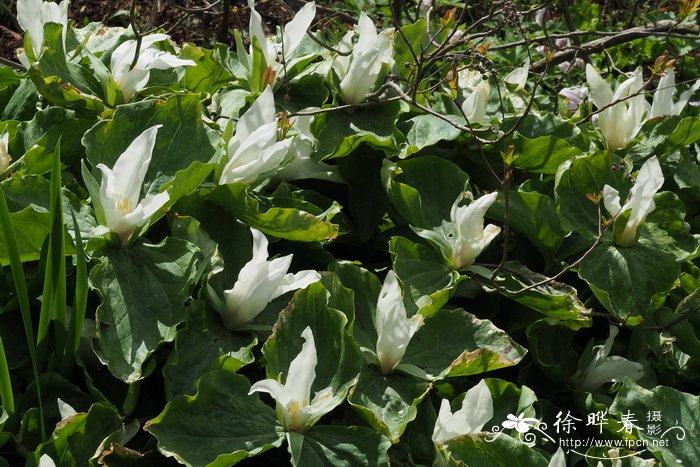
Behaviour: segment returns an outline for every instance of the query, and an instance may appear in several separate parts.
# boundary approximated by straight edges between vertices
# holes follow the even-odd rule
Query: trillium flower
[[[650,118],[679,115],[688,102],[690,98],[700,87],[700,79],[695,82],[690,88],[681,94],[677,102],[673,103],[673,97],[676,92],[675,83],[675,72],[670,68],[660,79],[654,95],[652,104]]]
[[[529,59],[526,59],[525,63],[520,67],[513,70],[504,78],[504,81],[514,86],[516,90],[520,89],[524,89],[527,82],[527,78],[529,73],[530,61]]]
[[[227,184],[236,182],[253,183],[262,176],[276,171],[282,168],[289,151],[292,139],[288,138],[281,141],[277,141],[278,129],[275,114],[275,105],[272,89],[268,86],[245,113],[240,118],[236,126],[236,132],[229,142],[228,149],[229,160],[224,167],[218,184]]]
[[[388,374],[398,366],[406,351],[408,344],[415,333],[423,323],[422,315],[417,314],[408,319],[406,309],[403,303],[401,290],[395,272],[390,270],[386,277],[379,296],[376,309],[375,324],[378,336],[376,347],[376,351],[382,374]]]
[[[96,166],[102,173],[102,179],[99,185],[83,163],[82,174],[94,206],[98,222],[120,236],[122,241],[122,246],[128,244],[136,230],[142,226],[169,201],[169,194],[164,192],[140,198],[142,185],[150,164],[158,130],[163,125],[156,125],[147,129],[136,138],[119,157],[111,169],[101,163]]]
[[[287,292],[302,288],[320,279],[320,275],[317,271],[309,270],[301,271],[295,274],[287,273],[293,258],[292,254],[268,261],[268,241],[263,233],[251,227],[251,232],[253,236],[253,258],[243,266],[232,289],[224,291],[226,307],[223,316],[224,326],[230,330],[238,328],[243,325],[249,323],[262,312],[269,302]]]
[[[524,413],[519,414],[521,415],[516,416],[512,414],[507,414],[507,420],[502,422],[502,426],[506,429],[514,429],[520,433],[527,433],[533,425],[539,424],[539,420],[535,418],[524,417]]]
[[[332,387],[328,387],[316,393],[313,399],[311,399],[311,389],[316,376],[315,371],[317,364],[317,352],[313,334],[310,327],[306,327],[301,335],[305,341],[299,354],[294,358],[290,364],[285,383],[283,384],[273,379],[267,379],[254,383],[248,393],[262,392],[267,393],[273,397],[277,404],[278,413],[282,414],[285,428],[290,431],[303,431],[311,426],[321,417],[332,410],[339,403],[333,399]]]
[[[321,162],[316,162],[310,159],[316,145],[316,139],[312,132],[311,127],[314,115],[300,115],[295,117],[291,121],[291,128],[297,131],[297,135],[293,139],[289,149],[289,153],[292,157],[287,164],[274,178],[278,180],[319,179],[342,183],[342,178],[338,175],[336,166],[331,165]],[[301,113],[319,110],[315,107],[302,109]]]
[[[642,377],[644,373],[644,367],[639,363],[630,361],[620,356],[609,356],[615,338],[619,331],[616,327],[610,325],[610,333],[608,338],[603,345],[599,345],[594,348],[592,360],[586,367],[578,372],[574,377],[578,384],[578,388],[582,391],[592,391],[597,389],[605,383],[621,381],[626,377],[636,380]]]
[[[392,67],[394,63],[393,55],[393,45],[394,29],[387,29],[378,33],[372,21],[365,13],[361,13],[358,22],[357,29],[359,36],[356,43],[352,46],[352,39],[354,32],[350,31],[343,38],[337,48],[342,52],[352,52],[349,56],[337,56],[332,66],[341,80],[340,85],[341,97],[346,104],[358,104],[364,101],[367,94],[374,86],[384,66]]]
[[[38,0],[18,0],[17,5],[17,21],[22,30],[28,33],[31,41],[33,56],[38,59],[44,39],[44,25],[48,23],[56,23],[63,26],[63,39],[64,45],[68,18],[67,19],[67,12],[69,5],[69,0],[64,0],[59,4]],[[29,69],[30,63],[25,50],[18,54],[18,58],[25,67]]]
[[[653,156],[646,161],[640,169],[635,183],[630,192],[627,202],[622,207],[618,191],[608,185],[604,185],[603,194],[604,206],[610,215],[617,217],[623,213],[629,211],[629,217],[621,234],[614,239],[617,244],[624,247],[632,246],[637,242],[639,226],[643,223],[648,214],[653,211],[655,207],[654,196],[664,183],[664,178],[657,157]]]
[[[9,144],[9,133],[5,130],[0,136],[0,176],[7,170],[10,164],[11,158],[8,152]]]
[[[262,17],[255,9],[255,0],[248,0],[248,5],[250,9],[249,32],[250,39],[258,42],[264,58],[266,70],[263,72],[268,77],[264,85],[272,84],[285,63],[291,66],[291,61],[315,17],[316,7],[314,2],[307,3],[300,9],[292,20],[283,27],[282,43],[276,43],[267,39],[264,32]],[[253,72],[253,66],[255,62],[252,57],[253,53],[253,45],[251,44],[249,54],[239,53],[239,60],[247,70],[250,76]]]
[[[462,104],[461,108],[467,120],[471,124],[477,123],[481,124],[487,121],[486,116],[490,91],[490,85],[488,80],[483,79],[480,72],[476,71],[468,71],[459,74],[458,83],[462,89],[465,96],[465,100]]]
[[[636,136],[642,124],[647,104],[642,94],[631,97],[642,89],[643,84],[641,68],[637,68],[631,77],[618,86],[614,93],[608,84],[593,66],[586,64],[586,76],[591,98],[597,109],[605,109],[598,113],[598,124],[604,137],[609,150],[616,150],[624,147]]]
[[[452,207],[450,215],[450,222],[443,221],[442,225],[431,230],[412,228],[416,233],[430,242],[443,254],[451,268],[457,270],[472,264],[478,256],[500,232],[501,228],[492,224],[484,227],[484,215],[497,198],[497,193],[493,192],[473,201],[467,206],[459,206],[465,196],[465,192],[459,195]],[[471,198],[471,193],[466,193],[467,197]]]
[[[493,416],[493,399],[490,391],[484,380],[483,380],[465,393],[461,408],[453,413],[449,401],[445,399],[442,400],[432,437],[433,443],[441,443],[466,434],[481,432],[484,426]]]
[[[193,66],[197,64],[193,61],[181,59],[170,53],[157,48],[155,44],[169,40],[169,36],[165,34],[153,34],[142,37],[139,49],[136,40],[128,40],[118,46],[112,53],[110,67],[111,71],[107,69],[103,63],[92,54],[88,54],[96,76],[104,89],[105,95],[110,96],[110,82],[115,83],[117,88],[121,91],[123,102],[129,103],[137,93],[146,87],[150,77],[150,70],[165,70],[185,66]],[[138,59],[132,68],[132,64],[138,49]]]

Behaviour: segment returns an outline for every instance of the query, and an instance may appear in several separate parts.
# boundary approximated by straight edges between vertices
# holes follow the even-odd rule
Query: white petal
[[[468,428],[469,432],[481,432],[484,425],[493,418],[493,398],[489,389],[483,379],[479,383],[467,391],[460,410],[455,413],[455,416],[462,418],[465,424],[465,428]]]
[[[594,104],[598,108],[602,108],[613,102],[613,93],[611,88],[605,80],[600,75],[596,69],[591,64],[586,64],[586,77],[589,89],[590,89],[590,96]]]
[[[58,397],[57,402],[59,411],[61,418],[61,422],[71,417],[77,413],[75,409],[67,403],[62,400]]]
[[[146,220],[148,219],[161,209],[169,200],[169,193],[166,191],[153,195],[149,195],[139,202],[139,206],[143,209],[143,214]]]
[[[314,337],[310,327],[306,326],[301,335],[305,341],[299,354],[291,361],[285,384],[285,387],[292,396],[293,400],[297,402],[302,406],[309,405],[311,389],[315,376],[315,370],[317,363],[317,352]]]
[[[449,401],[446,399],[442,399],[439,411],[433,433],[431,438],[434,443],[438,443],[447,441],[463,434],[465,427],[463,421],[453,415],[451,409]]]
[[[462,110],[466,116],[469,123],[480,123],[485,120],[490,91],[489,81],[483,80],[468,96],[462,105]]]
[[[157,134],[162,125],[155,125],[147,129],[137,136],[127,148],[119,157],[112,168],[112,172],[114,176],[114,191],[124,198],[129,200],[129,205],[134,207],[138,204],[141,188],[151,160],[153,150],[155,146]]]
[[[292,56],[297,47],[298,47],[314,19],[316,11],[316,6],[313,1],[304,5],[290,22],[285,25],[284,32],[284,48],[285,58],[287,59]]]
[[[411,318],[407,318],[400,287],[394,271],[390,270],[386,277],[380,293],[376,308],[375,323],[378,336],[376,349],[382,373],[386,374],[392,371],[400,362],[412,337],[422,324],[422,318],[419,314]]]
[[[524,88],[526,84],[529,71],[530,62],[527,58],[523,66],[515,69],[508,74],[504,79],[507,83],[516,85],[517,88],[520,89]]]
[[[150,71],[141,69],[132,69],[121,76],[121,79],[115,80],[121,92],[125,103],[129,103],[137,93],[147,86],[150,76]]]
[[[664,177],[660,165],[655,155],[646,161],[641,167],[634,185],[630,191],[630,196],[629,207],[632,211],[627,226],[636,229],[644,220],[649,213],[655,209],[654,196],[664,183]]]
[[[620,199],[618,191],[612,187],[606,184],[603,190],[603,199],[604,205],[609,214],[614,217],[621,213],[622,208],[620,204]]]
[[[282,384],[275,380],[271,379],[267,379],[257,382],[252,385],[249,391],[249,395],[250,395],[256,392],[261,392],[270,394],[277,402],[282,409],[288,413],[288,408],[293,400],[291,395],[287,389]]]
[[[667,115],[674,115],[673,110],[673,96],[676,92],[675,85],[675,72],[670,68],[660,79],[657,88],[654,94],[650,118],[654,118]]]
[[[376,48],[362,49],[356,48],[347,74],[340,83],[341,96],[346,104],[358,104],[364,101],[365,97],[377,80],[381,66],[379,59],[379,50]]]
[[[373,21],[363,12],[361,12],[357,24],[357,28],[359,35],[353,54],[356,52],[361,53],[376,47],[377,31]]]
[[[321,279],[321,275],[315,270],[304,270],[293,274],[286,274],[281,281],[273,295],[273,299],[291,291],[304,288],[313,283]]]
[[[28,32],[31,38],[33,50],[35,55],[39,55],[43,41],[43,23],[41,19],[41,11],[43,2],[40,0],[18,0],[17,5],[17,20],[20,26],[24,31]]]
[[[274,96],[271,87],[267,86],[265,90],[260,95],[250,107],[240,118],[236,125],[236,132],[232,140],[236,142],[231,144],[241,145],[243,141],[249,138],[252,133],[264,125],[275,122],[275,107]]]
[[[636,380],[643,376],[644,372],[644,367],[639,363],[630,361],[622,357],[616,356],[611,356],[587,373],[579,387],[581,391],[592,391],[598,388],[602,385],[608,382],[622,381],[626,377]]]

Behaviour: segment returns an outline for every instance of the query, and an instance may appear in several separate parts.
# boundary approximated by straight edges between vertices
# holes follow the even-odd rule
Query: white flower
[[[229,142],[228,151],[229,160],[224,167],[218,184],[227,184],[237,182],[252,183],[262,176],[281,169],[289,151],[293,139],[289,138],[277,142],[278,127],[275,115],[275,106],[273,92],[268,85],[263,92],[250,107],[240,118],[236,125],[236,132]]]
[[[521,433],[527,433],[533,425],[535,425],[540,421],[535,418],[524,417],[524,413],[519,414],[521,415],[516,416],[512,414],[507,414],[507,420],[502,422],[502,426],[507,429],[514,429]]]
[[[603,345],[594,346],[594,352],[592,360],[584,369],[579,371],[574,377],[578,384],[578,388],[582,391],[592,391],[598,388],[606,382],[614,382],[621,381],[626,377],[636,380],[640,378],[644,373],[644,367],[639,363],[630,361],[620,356],[609,356],[615,338],[619,331],[616,327],[610,325],[610,333],[608,338]]]
[[[142,185],[150,164],[158,130],[163,125],[156,125],[149,128],[139,135],[118,158],[112,169],[101,163],[96,166],[102,173],[102,179],[99,186],[84,164],[82,168],[83,177],[91,197],[99,224],[107,227],[120,236],[122,240],[122,245],[127,245],[136,229],[143,225],[169,201],[169,195],[166,191],[140,199]]]
[[[574,86],[561,89],[558,94],[566,98],[569,110],[573,112],[577,110],[579,106],[587,96],[589,91],[587,87],[583,86]]]
[[[449,401],[445,399],[442,400],[432,437],[434,443],[445,442],[462,435],[481,432],[484,426],[493,416],[493,399],[490,391],[484,380],[483,380],[466,392],[461,408],[453,413]]]
[[[316,393],[315,397],[311,400],[311,388],[315,379],[315,370],[317,363],[317,352],[313,334],[310,327],[306,327],[301,335],[305,341],[300,352],[291,362],[284,385],[273,379],[267,379],[254,383],[248,393],[262,392],[270,394],[277,403],[278,412],[283,414],[285,428],[290,431],[301,431],[313,425],[318,419],[338,405],[338,401],[334,400],[332,388],[328,387]]]
[[[290,61],[294,56],[297,49],[303,39],[315,16],[316,7],[314,2],[307,3],[300,9],[292,20],[283,27],[283,42],[278,44],[267,39],[264,33],[262,17],[255,9],[255,0],[247,0],[250,9],[249,32],[251,42],[256,39],[261,49],[265,60],[265,66],[273,72],[272,80],[264,84],[272,84],[282,66],[282,62],[286,62],[291,66]],[[251,75],[254,61],[252,57],[253,49],[252,43],[249,54],[241,61]],[[242,55],[238,54],[241,59]]]
[[[681,94],[677,102],[673,103],[673,97],[676,92],[675,83],[675,74],[673,69],[669,69],[660,79],[655,93],[653,99],[651,110],[650,118],[654,118],[668,115],[670,116],[679,115],[693,94],[700,86],[700,79],[695,82],[690,88]]]
[[[322,179],[340,183],[343,182],[337,172],[336,166],[331,165],[321,162],[316,162],[310,158],[316,144],[316,139],[311,130],[311,126],[314,116],[312,115],[300,115],[291,119],[291,127],[297,130],[298,134],[293,139],[289,149],[291,159],[283,169],[277,173],[275,180]],[[301,110],[302,113],[317,110],[319,108],[312,107]]]
[[[500,232],[501,228],[492,224],[484,227],[484,215],[497,198],[497,193],[493,192],[473,201],[467,206],[458,206],[466,195],[462,192],[453,204],[450,215],[450,222],[443,221],[442,225],[431,230],[413,228],[418,235],[426,239],[439,249],[448,262],[451,268],[457,270],[472,264],[478,256]],[[471,197],[471,193],[467,193],[466,197]]]
[[[63,26],[63,41],[65,45],[65,39],[67,24],[67,12],[69,5],[69,0],[64,0],[59,4],[52,2],[47,2],[40,0],[18,0],[17,5],[17,21],[22,30],[29,33],[31,41],[33,54],[35,58],[39,57],[44,38],[44,25],[48,23],[56,23]],[[18,58],[23,65],[28,68],[30,63],[25,51],[18,54]]]
[[[251,321],[262,312],[269,302],[287,292],[305,287],[321,278],[317,271],[309,270],[301,271],[295,274],[287,273],[292,261],[292,254],[268,261],[268,254],[267,250],[268,242],[264,234],[256,229],[250,228],[253,236],[253,258],[243,266],[232,289],[224,291],[226,306],[223,317],[224,324],[227,329],[235,329]]]
[[[394,271],[390,270],[386,277],[380,293],[376,308],[375,323],[378,336],[376,347],[376,351],[382,374],[388,374],[398,366],[406,351],[408,344],[415,333],[423,323],[422,315],[417,314],[408,319],[406,309],[403,303],[401,290]]]
[[[587,63],[586,68],[587,83],[590,89],[590,96],[597,109],[605,109],[598,113],[598,123],[605,139],[609,151],[622,148],[637,135],[642,123],[647,104],[642,94],[631,97],[642,89],[643,84],[641,68],[637,68],[631,77],[617,87],[614,93],[608,84],[591,65]]]
[[[459,74],[458,83],[464,92],[465,98],[461,108],[467,120],[470,124],[479,123],[483,123],[487,120],[486,115],[490,91],[490,86],[489,82],[481,77],[481,72],[469,72]]]
[[[627,202],[621,207],[619,192],[608,185],[604,185],[603,194],[604,206],[610,215],[616,217],[629,210],[630,214],[622,234],[614,240],[618,245],[626,247],[634,245],[637,241],[639,227],[649,213],[653,211],[655,207],[654,196],[664,183],[664,177],[657,159],[655,155],[646,161],[640,169],[635,184],[630,191]]]
[[[132,67],[137,48],[137,40],[128,40],[119,45],[112,53],[110,66],[111,72],[106,68],[102,62],[91,54],[88,54],[95,73],[107,95],[108,94],[110,77],[114,81],[121,92],[125,103],[130,102],[137,93],[147,86],[150,76],[150,70],[164,70],[184,66],[193,66],[197,64],[193,61],[181,59],[172,54],[157,48],[155,44],[165,41],[169,41],[169,36],[165,34],[153,34],[142,37],[136,64]]]
[[[358,104],[364,101],[367,94],[374,86],[384,65],[391,67],[394,63],[393,55],[393,45],[394,29],[387,29],[378,34],[372,21],[365,13],[361,13],[358,22],[357,29],[359,36],[356,44],[352,45],[353,32],[348,32],[343,38],[337,48],[342,52],[352,52],[350,56],[338,56],[335,60],[333,66],[341,81],[340,85],[341,97],[346,104]]]
[[[0,176],[9,168],[11,157],[8,152],[9,144],[9,133],[5,130],[0,136]]]
[[[520,89],[524,89],[526,84],[529,71],[530,63],[529,57],[522,66],[511,71],[504,79],[505,82],[515,86],[516,90]]]

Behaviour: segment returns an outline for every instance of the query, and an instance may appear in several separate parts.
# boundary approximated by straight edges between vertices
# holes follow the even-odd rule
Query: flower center
[[[117,209],[122,212],[122,214],[126,215],[132,211],[132,208],[130,200],[128,197],[121,197],[117,205]]]

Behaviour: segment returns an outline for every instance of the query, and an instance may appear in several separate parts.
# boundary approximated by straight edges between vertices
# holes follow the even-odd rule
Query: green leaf
[[[407,121],[408,131],[404,130],[406,134],[406,143],[402,146],[400,157],[406,158],[419,151],[427,147],[433,146],[441,141],[452,141],[458,138],[461,133],[459,129],[444,120],[429,114],[416,116]]]
[[[700,139],[700,117],[695,116],[683,118],[674,129],[669,135],[662,138],[661,143],[655,148],[654,153],[660,156],[670,154],[674,152],[691,146]]]
[[[325,219],[323,215],[317,215],[292,207],[279,207],[265,198],[250,193],[249,185],[242,183],[232,183],[232,184],[220,186],[212,192],[211,200],[220,206],[224,210],[233,214],[248,225],[272,236],[289,240],[310,242],[334,239],[338,234],[338,226]]]
[[[401,364],[413,364],[424,371],[433,379],[439,379],[448,376],[467,376],[515,365],[522,360],[527,351],[513,340],[503,331],[487,320],[482,320],[462,309],[443,309],[425,319],[424,325],[418,330],[409,343]],[[437,340],[434,336],[441,336]]]
[[[57,107],[49,107],[36,113],[31,121],[20,123],[18,130],[25,152],[22,165],[15,172],[31,174],[41,174],[49,172],[51,168],[52,155],[55,149],[59,137],[61,141],[62,165],[73,165],[78,163],[84,153],[80,140],[85,132],[93,125],[94,121],[76,118],[75,112]]]
[[[314,119],[311,129],[319,142],[319,147],[312,157],[317,160],[346,156],[356,149],[363,143],[375,149],[390,153],[396,152],[398,147],[398,139],[400,134],[396,127],[400,105],[397,101],[392,101],[365,108],[356,108],[346,111],[338,111],[319,113]]]
[[[255,360],[251,348],[257,344],[257,340],[254,336],[243,333],[232,333],[227,331],[221,326],[215,327],[211,325],[208,329],[185,328],[178,332],[175,341],[175,347],[163,369],[166,396],[169,401],[178,396],[195,393],[196,383],[202,374],[213,367],[224,365],[227,370],[233,372]]]
[[[149,194],[156,194],[167,188],[171,188],[169,206],[176,202],[178,198],[195,190],[214,167],[213,163],[218,157],[217,148],[220,136],[214,131],[206,127],[200,119],[204,108],[197,95],[175,95],[166,100],[154,99],[119,106],[115,111],[112,119],[108,121],[101,121],[88,131],[83,138],[83,143],[86,149],[87,158],[94,168],[100,162],[112,168],[117,159],[138,135],[151,126],[162,123],[142,189],[142,197]]]
[[[439,445],[439,449],[447,451],[458,465],[466,465],[473,467],[548,467],[548,459],[537,451],[527,446],[521,441],[506,435],[482,434],[471,433],[451,440]]]
[[[541,116],[530,114],[519,128],[514,139],[514,151],[515,157],[512,163],[513,167],[536,173],[555,174],[562,163],[579,155],[588,147],[582,140],[581,133],[575,125],[559,118],[552,114]]]
[[[277,379],[280,374],[287,375],[290,363],[299,353],[303,344],[302,332],[308,325],[313,333],[317,352],[319,356],[315,371],[316,375],[311,390],[311,395],[328,387],[332,387],[334,398],[338,404],[343,401],[348,390],[360,370],[362,363],[359,349],[347,331],[348,318],[344,313],[333,308],[329,305],[330,294],[319,281],[296,293],[290,305],[281,312],[272,334],[263,347],[262,351],[268,363],[266,370],[268,378]]]
[[[228,48],[222,45],[217,45],[212,49],[206,49],[189,44],[186,44],[181,50],[179,56],[182,59],[189,59],[194,61],[197,65],[185,67],[184,76],[181,81],[181,85],[187,89],[194,92],[204,92],[213,93],[231,82],[233,77],[229,70],[223,65],[227,62]]]
[[[50,440],[43,444],[34,452],[33,457],[29,459],[27,465],[32,466],[39,465],[39,461],[42,455],[47,455],[58,465],[90,465],[92,460],[97,459],[103,450],[108,447],[104,445],[105,440],[122,426],[121,418],[114,408],[99,404],[93,404],[87,413],[78,413],[59,423]]]
[[[353,326],[353,338],[360,346],[371,349],[375,349],[378,336],[375,327],[374,318],[376,311],[376,306],[382,285],[374,274],[352,263],[346,262],[337,262],[329,265],[329,271],[335,273],[344,286],[352,290],[354,299],[355,319]]]
[[[634,430],[637,439],[646,440],[645,447],[666,465],[698,465],[700,461],[700,447],[692,441],[696,433],[700,432],[700,419],[696,416],[700,409],[700,397],[685,393],[671,387],[663,386],[658,386],[650,390],[643,388],[631,380],[626,378],[611,407],[609,412],[619,414],[618,419],[622,420],[621,415],[631,413],[637,422],[638,429]],[[644,423],[647,415],[652,410],[661,413],[661,420],[658,424],[663,429],[661,433],[653,435],[648,432]],[[659,440],[667,441],[659,444]]]
[[[385,213],[389,203],[380,178],[380,171],[383,159],[383,153],[372,151],[355,151],[350,155],[338,160],[338,166],[339,174],[348,185],[349,193],[349,209],[356,228],[355,231],[363,243],[367,242],[375,233]]]
[[[606,184],[619,190],[621,199],[625,199],[629,185],[626,169],[613,166],[613,160],[611,154],[605,150],[591,155],[578,158],[561,166],[557,174],[555,188],[556,199],[562,227],[566,230],[572,230],[590,237],[597,237],[599,226],[598,207],[586,195],[597,195],[602,192]],[[607,214],[601,202],[601,214]]]
[[[178,398],[167,404],[162,413],[146,424],[145,429],[157,438],[159,450],[167,456],[171,457],[188,466],[200,466],[227,467],[272,448],[281,446],[283,439],[277,431],[277,418],[274,410],[262,402],[257,395],[247,395],[251,385],[245,377],[221,369],[205,373],[197,384],[197,395]]]
[[[418,405],[428,393],[431,387],[430,383],[412,376],[396,372],[389,375],[382,375],[374,367],[366,367],[360,374],[357,382],[349,394],[348,401],[373,428],[388,437],[393,443],[398,442],[408,423],[415,419]]]
[[[382,179],[389,198],[396,209],[406,221],[414,227],[430,229],[441,224],[443,220],[449,220],[451,209],[458,196],[463,192],[469,191],[469,176],[453,163],[442,158],[429,156],[400,161],[396,165],[386,161],[382,169]]]
[[[448,267],[441,255],[431,248],[420,244],[416,244],[403,237],[392,237],[389,246],[389,251],[392,255],[393,269],[403,285],[404,297],[409,313],[417,308],[421,314],[428,316],[438,311],[449,299],[453,293],[460,275]]]
[[[571,378],[577,367],[580,356],[574,350],[573,345],[574,331],[559,324],[552,324],[543,319],[530,324],[526,331],[530,350],[537,364],[550,379],[561,387],[571,387]]]
[[[554,201],[548,196],[535,191],[509,191],[509,202],[508,221],[511,229],[521,233],[540,250],[551,255],[559,248],[566,234],[560,226],[560,220]],[[490,214],[500,221],[504,221],[505,211],[503,195],[499,193],[499,197],[489,210]]]
[[[302,434],[292,432],[286,433],[293,466],[305,467],[370,466],[389,466],[389,461],[387,452],[391,444],[388,439],[373,430],[363,427],[329,426],[317,426]]]
[[[502,294],[545,315],[556,318],[572,330],[590,326],[591,320],[589,311],[583,303],[578,298],[576,289],[567,284],[556,281],[551,281],[545,276],[535,272],[515,261],[507,261],[492,281],[493,270],[479,266],[470,266],[467,271],[478,276],[478,281],[490,288],[495,288]],[[535,287],[531,286],[547,280],[547,283]]]
[[[673,255],[641,241],[631,247],[619,247],[610,243],[601,243],[580,263],[579,276],[588,283],[598,299],[608,310],[620,320],[632,325],[639,322],[652,309],[652,300],[655,295],[665,293],[671,288],[680,274],[680,267]]]
[[[126,382],[133,382],[143,377],[141,367],[150,354],[163,342],[169,342],[175,338],[176,326],[185,319],[185,301],[189,295],[188,290],[194,276],[196,247],[183,240],[169,237],[159,245],[137,243],[128,248],[103,250],[99,262],[90,272],[89,285],[98,292],[103,300],[96,313],[100,350],[112,374]]]
[[[417,56],[423,48],[429,45],[430,37],[427,28],[427,24],[425,20],[421,19],[414,23],[401,27],[401,33],[395,33],[394,46],[395,71],[402,76],[407,77],[413,73],[416,65],[414,54]]]

